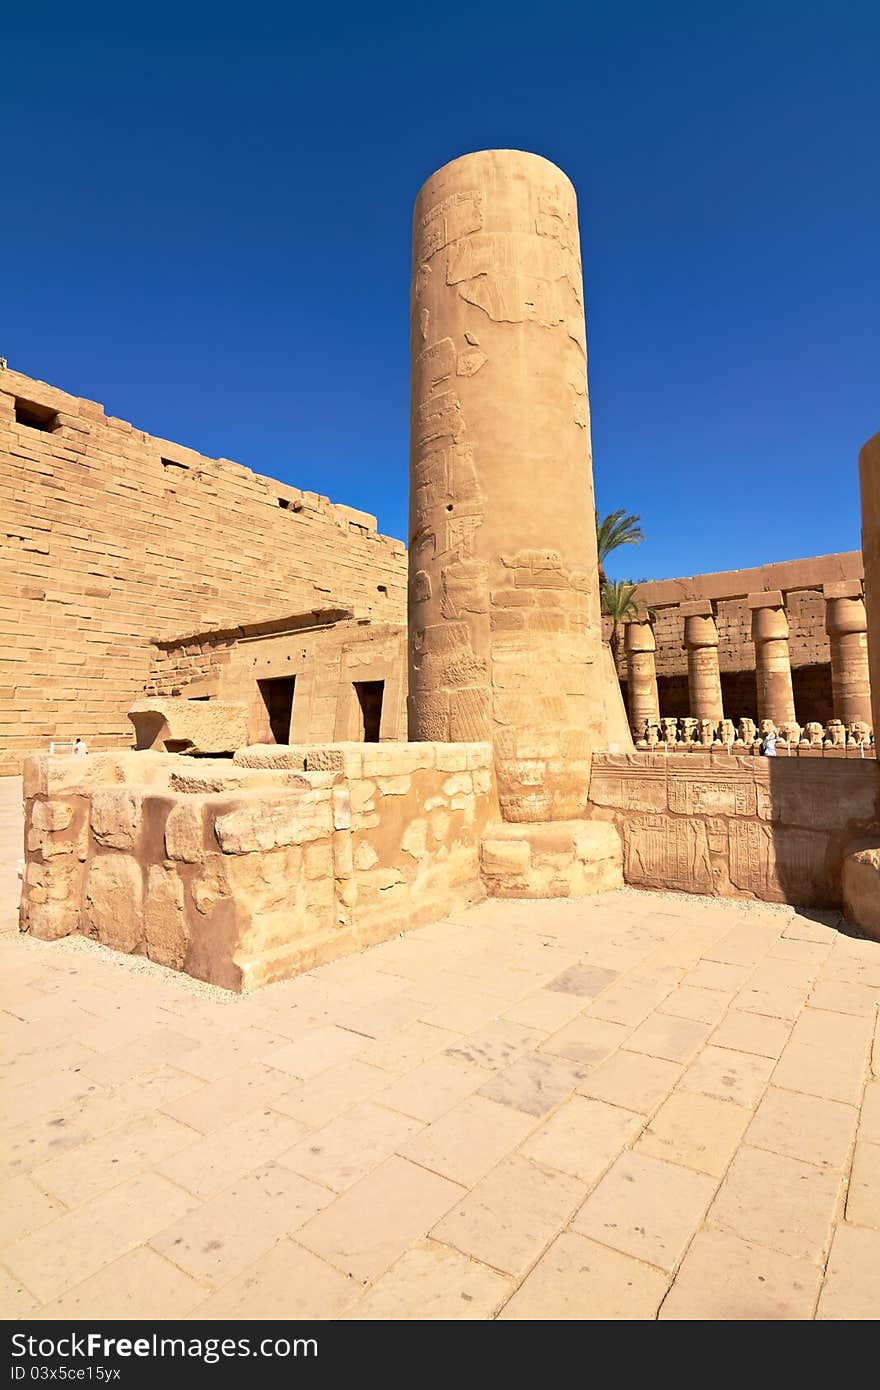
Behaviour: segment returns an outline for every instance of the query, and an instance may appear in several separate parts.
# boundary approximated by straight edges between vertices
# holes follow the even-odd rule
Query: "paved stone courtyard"
[[[49,945],[7,934],[0,941],[6,1140],[3,1159],[2,1312],[6,1317],[273,1318],[873,1318],[880,1306],[880,947],[788,909],[625,891],[579,901],[491,902],[250,997],[236,998],[75,938]],[[2,816],[5,885],[19,850],[10,783]]]

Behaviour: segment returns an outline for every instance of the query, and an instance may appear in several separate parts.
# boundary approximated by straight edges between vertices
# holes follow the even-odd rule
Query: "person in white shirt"
[[[83,756],[88,753],[87,745],[79,735],[75,741],[73,747],[73,753],[76,755]]]

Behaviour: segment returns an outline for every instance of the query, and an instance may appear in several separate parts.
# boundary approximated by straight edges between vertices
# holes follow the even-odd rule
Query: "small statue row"
[[[709,749],[735,749],[753,751],[760,748],[769,738],[788,748],[823,750],[827,748],[867,747],[873,744],[872,728],[865,721],[855,721],[847,726],[841,720],[833,719],[824,726],[815,720],[802,726],[795,722],[776,724],[770,719],[762,720],[759,727],[752,718],[742,717],[736,725],[729,718],[718,721],[688,717],[680,719],[665,717],[658,720],[645,720],[642,736],[635,742],[638,749],[698,747]]]

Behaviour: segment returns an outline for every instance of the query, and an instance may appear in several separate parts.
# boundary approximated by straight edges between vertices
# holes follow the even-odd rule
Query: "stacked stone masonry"
[[[230,460],[208,458],[106,415],[102,406],[8,370],[0,372],[0,510],[0,773],[18,771],[24,754],[81,734],[93,748],[130,746],[129,705],[157,678],[158,650],[150,640],[173,641],[182,633],[205,633],[255,623],[330,610],[404,626],[407,555],[403,543],[378,535],[373,517],[261,476]]]
[[[843,901],[841,877],[845,853],[855,844],[880,830],[880,771],[874,759],[793,761],[706,752],[689,755],[653,753],[595,755],[590,796],[595,814],[615,824],[623,843],[625,881],[635,886],[793,903],[802,907],[841,908]]]
[[[416,744],[374,745],[357,744],[241,750],[234,763],[144,752],[32,757],[25,762],[26,856],[20,927],[47,941],[74,933],[236,991],[253,989],[441,917],[486,895],[480,878],[479,843],[496,805],[489,745]]]
[[[330,613],[292,616],[283,624],[260,624],[216,634],[204,633],[155,646],[149,695],[180,696],[190,700],[233,700],[245,705],[248,734],[236,746],[248,742],[406,740],[406,631],[402,625]],[[280,737],[274,738],[266,688],[276,682],[286,687],[287,701],[281,711]],[[362,699],[365,685],[371,688],[377,701],[375,727],[368,726]]]
[[[576,198],[571,183],[558,168],[536,155],[513,150],[491,150],[464,156],[439,169],[422,187],[415,205],[411,300],[411,384],[409,652],[409,731],[414,739],[492,739],[502,818],[520,824],[581,818],[585,812],[592,750],[607,745],[608,732],[594,525],[582,277]]]

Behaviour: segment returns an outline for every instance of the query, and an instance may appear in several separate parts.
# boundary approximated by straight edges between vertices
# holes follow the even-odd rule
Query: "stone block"
[[[37,939],[53,941],[74,933],[79,929],[79,912],[74,906],[64,903],[48,902],[44,904],[37,904],[27,907],[25,927],[28,932]]]
[[[142,800],[141,793],[122,787],[96,789],[92,795],[90,821],[92,833],[100,845],[119,849],[132,849],[140,829]]]
[[[232,753],[248,743],[248,727],[247,706],[243,703],[215,700],[191,700],[183,698],[154,697],[137,701],[127,713],[134,726],[138,749],[205,754]]]
[[[306,751],[305,766],[308,771],[322,771],[345,772],[345,755],[343,749],[328,747],[326,748],[310,749]]]
[[[411,787],[411,777],[407,775],[379,777],[376,782],[381,796],[393,796],[406,795]]]
[[[880,840],[878,843],[853,849],[844,856],[842,878],[843,910],[848,922],[875,940],[880,940]]]
[[[164,837],[166,855],[170,859],[191,863],[200,862],[204,856],[204,802],[188,800],[172,806],[166,821]]]
[[[32,806],[30,818],[31,825],[37,830],[54,832],[66,830],[70,825],[74,814],[73,808],[68,802],[54,801],[43,802],[37,801]]]
[[[215,836],[224,854],[238,855],[304,843],[332,834],[333,826],[331,799],[325,792],[300,796],[262,796],[258,794],[243,796],[235,809],[215,819]]]
[[[232,760],[235,765],[250,768],[272,768],[302,771],[306,766],[306,752],[302,747],[272,744],[258,744],[236,749]]]
[[[158,963],[180,971],[185,964],[188,942],[188,931],[184,906],[184,887],[176,872],[157,865],[151,865],[148,872],[144,914],[144,925],[147,956]]]
[[[85,893],[84,927],[86,934],[115,949],[131,953],[143,942],[143,888],[141,867],[132,856],[118,853],[111,853],[94,858],[88,866]]]
[[[528,873],[530,865],[530,847],[527,841],[500,840],[487,838],[482,841],[480,849],[481,867],[484,874],[520,875]]]

